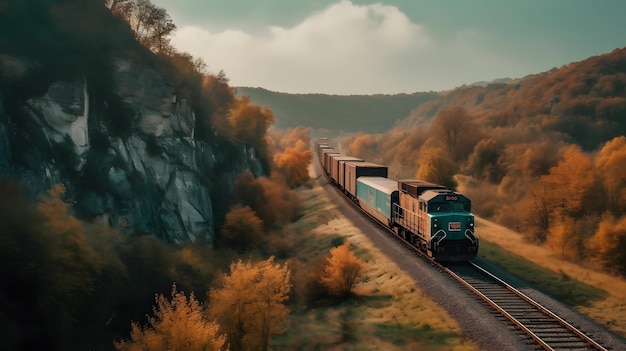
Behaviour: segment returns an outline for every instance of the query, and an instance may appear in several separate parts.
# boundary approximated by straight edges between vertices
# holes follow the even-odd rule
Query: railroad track
[[[535,341],[538,346],[546,350],[608,350],[601,345],[567,322],[508,284],[475,263],[469,262],[464,264],[450,264],[441,267],[448,273],[469,289]]]

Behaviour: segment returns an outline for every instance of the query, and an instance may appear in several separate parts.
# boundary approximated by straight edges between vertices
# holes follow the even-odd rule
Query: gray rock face
[[[225,208],[215,209],[216,198],[221,207],[231,204],[227,196],[232,196],[232,184],[239,174],[248,170],[259,176],[262,168],[253,151],[243,145],[229,145],[226,150],[220,150],[226,144],[216,141],[213,145],[195,138],[196,117],[189,103],[184,99],[176,97],[175,86],[155,71],[127,60],[120,59],[115,64],[114,80],[117,88],[116,93],[128,111],[132,111],[132,130],[123,136],[111,135],[103,121],[113,116],[102,115],[102,109],[96,109],[86,80],[54,82],[42,96],[31,98],[25,103],[20,120],[6,112],[0,95],[0,174],[18,178],[32,195],[42,194],[55,183],[65,183],[70,196],[76,201],[76,211],[83,218],[104,220],[114,227],[126,228],[134,232],[154,234],[170,242],[180,242],[201,240],[212,242],[215,230],[215,213],[225,213]],[[0,67],[6,70],[9,65],[21,67],[21,74],[29,70],[15,58],[0,55]]]

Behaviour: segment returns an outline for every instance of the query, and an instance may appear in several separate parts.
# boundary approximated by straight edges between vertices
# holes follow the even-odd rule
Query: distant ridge
[[[274,92],[263,88],[241,87],[236,87],[236,96],[249,96],[252,102],[261,106],[266,106],[274,112],[276,119],[275,127],[282,129],[303,126],[321,130],[329,130],[337,134],[362,132],[367,133],[382,133],[392,128],[396,121],[403,119],[410,115],[411,111],[426,102],[434,100],[440,97],[439,93],[431,92],[387,95],[383,94],[369,95],[337,95],[315,94],[294,94]]]
[[[486,87],[487,85],[494,84],[514,84],[522,80],[519,78],[515,79],[511,78],[499,78],[489,81],[481,81],[475,82],[471,84],[465,85],[467,87],[479,86]]]

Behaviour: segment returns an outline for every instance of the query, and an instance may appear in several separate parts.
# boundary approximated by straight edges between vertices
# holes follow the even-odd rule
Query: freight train
[[[437,261],[444,262],[456,262],[472,260],[477,255],[479,240],[474,228],[474,216],[471,212],[471,200],[464,195],[437,184],[415,179],[395,180],[388,178],[388,170],[386,166],[368,162],[360,158],[343,155],[330,144],[328,138],[317,138],[315,142],[315,149],[321,166],[329,180],[357,205],[383,225],[392,230],[395,234]]]

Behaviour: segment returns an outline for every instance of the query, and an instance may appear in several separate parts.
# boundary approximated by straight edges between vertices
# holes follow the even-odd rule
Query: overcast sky
[[[502,78],[519,78],[626,46],[626,0],[386,0],[382,1],[306,0],[151,0],[155,5],[165,8],[178,27],[171,44],[178,49],[204,59],[212,74],[223,70],[233,86],[262,87],[273,91],[293,93],[360,94],[390,94],[445,90],[465,84]]]

